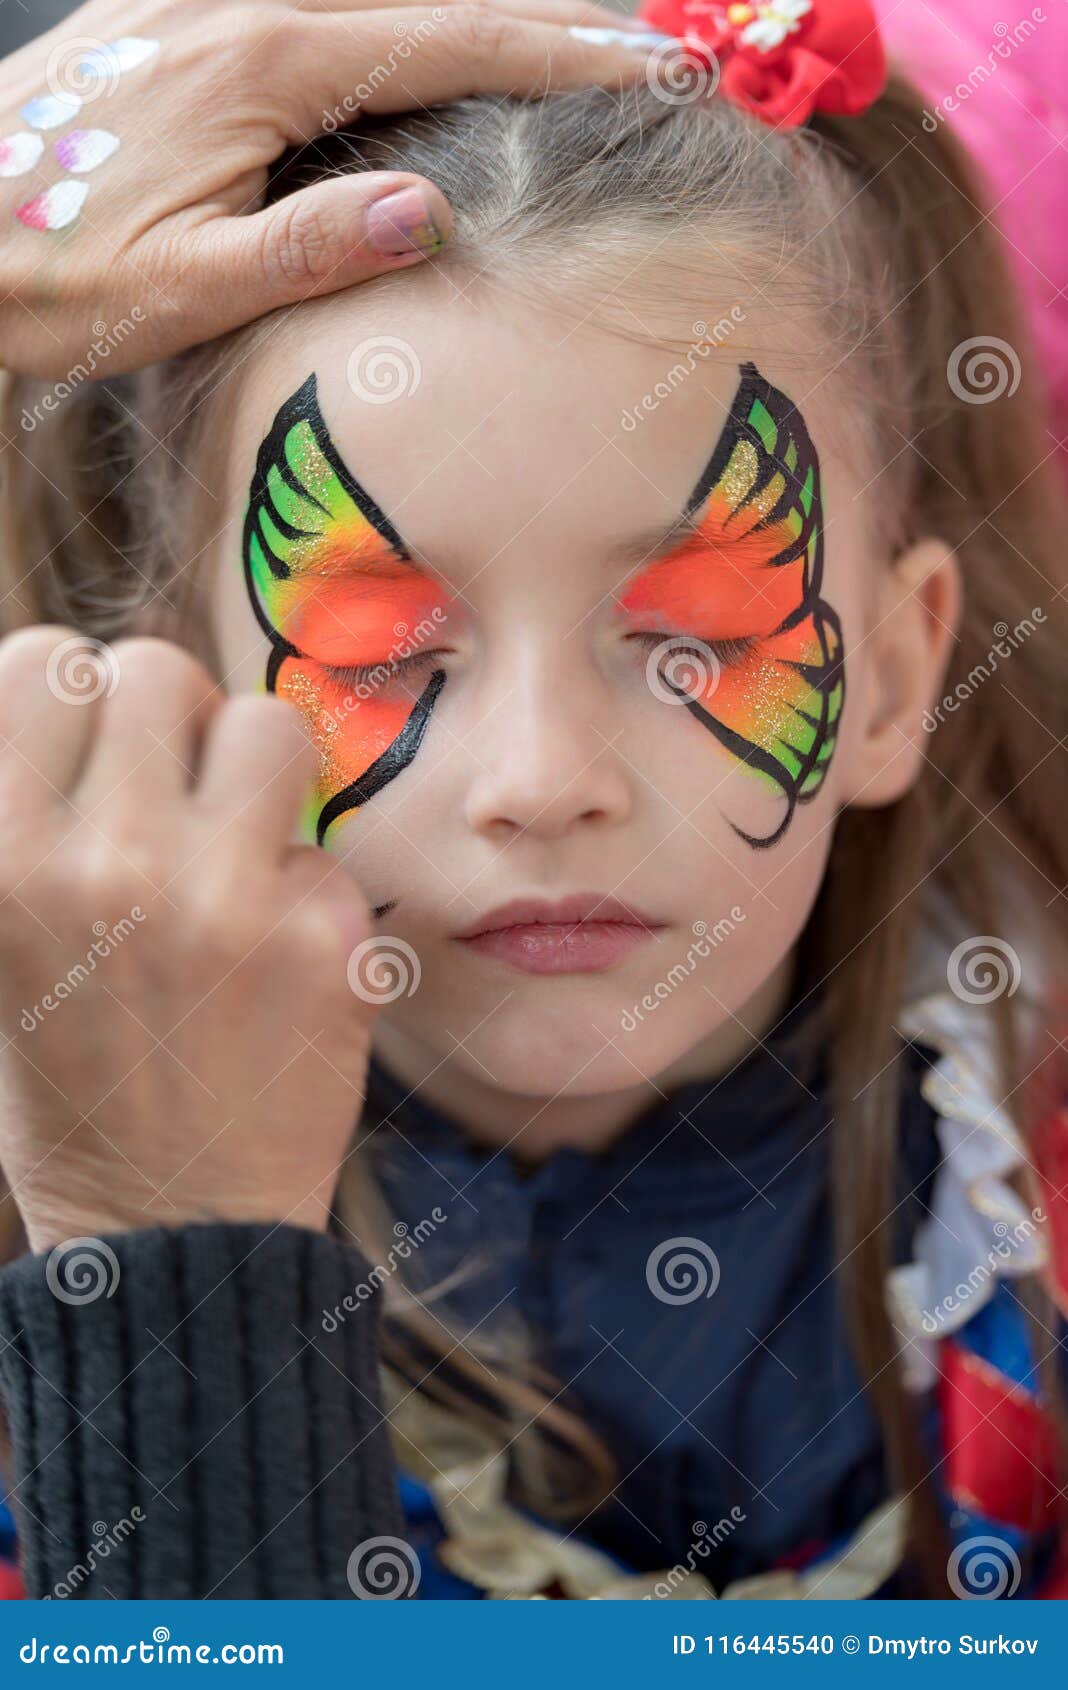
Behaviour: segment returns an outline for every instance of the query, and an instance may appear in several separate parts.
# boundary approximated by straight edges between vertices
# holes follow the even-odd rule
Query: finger
[[[509,15],[492,6],[465,2],[424,10],[412,7],[339,17],[323,13],[299,16],[287,41],[283,122],[287,115],[296,120],[288,139],[296,145],[321,124],[324,104],[345,113],[388,113],[451,102],[475,94],[526,96],[593,85],[627,86],[643,76],[650,49],[643,36],[620,32],[618,39],[581,39],[561,25]],[[368,75],[367,66],[384,67],[384,74]]]
[[[483,0],[491,7],[520,16],[563,24],[583,24],[598,25],[635,34],[648,34],[650,27],[646,21],[618,11],[607,5],[592,4],[587,0]],[[383,0],[304,0],[296,10],[311,12],[345,13],[381,10]],[[392,0],[393,7],[426,7],[427,0]],[[436,6],[463,4],[465,0],[436,0]]]
[[[642,74],[650,52],[644,40],[640,52],[579,39],[567,29],[503,15],[488,6],[440,6],[428,15],[415,8],[369,14],[357,26],[325,13],[301,15],[297,32],[286,36],[290,56],[301,69],[281,120],[294,122],[289,139],[305,140],[307,128],[321,125],[324,64],[345,90],[335,106],[345,125],[361,110],[389,111],[439,103],[477,92],[524,93],[632,79]],[[213,312],[201,329],[206,339],[271,310],[342,289],[392,270],[416,265],[439,250],[452,231],[451,211],[439,188],[409,172],[362,172],[323,180],[250,217],[212,219],[183,236],[183,268],[190,280],[202,275]],[[359,81],[359,67],[389,60],[409,38],[417,44],[404,58],[404,75]]]
[[[160,638],[123,639],[112,648],[113,682],[102,704],[98,731],[82,777],[75,791],[75,801],[86,813],[132,811],[151,818],[192,789],[206,728],[223,704],[223,694],[206,669],[187,652]]]
[[[440,249],[452,229],[450,206],[435,186],[407,172],[365,172],[329,178],[250,216],[216,219],[191,231],[183,241],[186,283],[195,288],[198,276],[204,280],[204,296],[213,302],[201,329],[201,338],[209,339],[270,310],[342,289],[388,271],[410,267]]]
[[[9,814],[16,815],[28,804],[51,802],[64,796],[75,783],[95,731],[99,705],[109,683],[106,648],[64,627],[41,625],[13,631],[0,644],[0,777]]]
[[[284,882],[290,908],[313,902],[325,912],[338,936],[341,958],[347,958],[355,947],[373,933],[373,927],[369,904],[361,886],[337,858],[317,846],[299,845],[286,852],[283,862]]]
[[[636,35],[649,35],[649,25],[640,20],[617,12],[606,6],[592,5],[585,0],[483,0],[493,9],[507,14],[566,27],[573,25],[599,27]],[[464,0],[437,0],[438,4],[462,4]],[[419,0],[400,0],[406,6]]]
[[[194,807],[217,847],[231,849],[243,861],[254,851],[275,861],[286,854],[295,840],[302,807],[308,800],[319,761],[295,708],[275,696],[249,694],[230,700],[212,724],[205,746]]]

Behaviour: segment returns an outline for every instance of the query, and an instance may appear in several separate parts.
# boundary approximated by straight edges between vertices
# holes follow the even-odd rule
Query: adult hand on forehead
[[[371,114],[426,108],[476,93],[528,96],[586,85],[625,86],[643,77],[648,48],[596,37],[605,25],[627,30],[630,21],[584,0],[313,0],[303,6],[260,0],[255,5],[203,0],[91,0],[60,25],[0,64],[0,363],[18,374],[64,377],[106,334],[109,373],[140,367],[241,325],[266,312],[422,261],[448,238],[452,218],[439,189],[411,172],[377,171],[321,182],[263,209],[268,168],[285,150]],[[574,36],[575,26],[591,29],[593,40]]]

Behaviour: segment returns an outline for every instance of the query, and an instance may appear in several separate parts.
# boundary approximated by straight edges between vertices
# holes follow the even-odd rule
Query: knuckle
[[[182,910],[176,933],[176,946],[194,971],[210,976],[225,974],[247,961],[255,961],[260,953],[265,931],[255,890],[247,885],[238,893],[230,874],[213,874],[210,870],[198,877],[182,899]]]
[[[217,84],[231,83],[238,75],[249,83],[257,81],[266,59],[279,51],[279,36],[289,37],[286,22],[287,14],[279,14],[272,8],[243,4],[222,9],[213,20],[211,57],[212,79]]]
[[[309,971],[316,981],[321,981],[323,977],[321,970],[332,960],[338,960],[339,949],[336,925],[332,921],[329,908],[313,896],[301,903],[289,916],[279,934],[279,940],[298,968]]]
[[[308,204],[306,194],[297,194],[290,203],[283,203],[269,226],[264,239],[261,260],[265,279],[269,286],[281,283],[288,285],[315,284],[324,280],[337,268],[350,244],[334,215],[321,203]]]
[[[0,642],[0,667],[40,665],[46,661],[49,654],[58,645],[66,641],[81,638],[75,629],[56,624],[35,624],[15,629],[5,634]]]
[[[227,699],[223,713],[228,737],[241,740],[266,739],[276,748],[280,763],[299,753],[302,748],[311,748],[308,733],[294,704],[287,699],[276,694],[258,694],[246,693]]]
[[[198,678],[202,667],[190,653],[162,638],[150,635],[136,635],[117,640],[111,649],[121,675],[145,675],[157,682],[171,682]]]
[[[143,904],[150,885],[155,886],[161,878],[155,855],[143,840],[137,839],[120,843],[103,840],[85,854],[77,870],[79,893],[78,900],[85,918],[91,923],[101,922],[110,927],[129,916],[132,908]]]
[[[471,0],[459,0],[449,8],[443,27],[456,50],[466,56],[492,57],[505,50],[517,39],[518,29],[513,19],[489,6],[475,3]]]

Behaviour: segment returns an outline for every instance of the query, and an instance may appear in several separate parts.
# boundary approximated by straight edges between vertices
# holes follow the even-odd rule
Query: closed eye
[[[387,688],[399,682],[411,681],[437,667],[441,667],[441,659],[447,654],[440,650],[424,650],[402,659],[388,658],[376,663],[341,666],[323,665],[325,672],[341,687],[359,690],[363,693]]]
[[[738,637],[722,640],[703,640],[691,634],[685,635],[659,631],[630,633],[626,638],[640,643],[645,650],[654,650],[661,645],[672,654],[689,654],[699,658],[706,657],[710,651],[721,666],[728,667],[741,662],[758,642],[756,637]]]
[[[449,652],[441,649],[422,650],[404,659],[384,659],[378,663],[345,665],[322,665],[338,686],[362,691],[383,689],[398,682],[411,681],[440,665]],[[738,637],[722,640],[703,640],[692,635],[673,634],[665,631],[644,631],[626,636],[646,650],[654,650],[661,646],[674,654],[689,654],[700,659],[711,652],[719,664],[725,667],[740,663],[758,642],[755,637]]]

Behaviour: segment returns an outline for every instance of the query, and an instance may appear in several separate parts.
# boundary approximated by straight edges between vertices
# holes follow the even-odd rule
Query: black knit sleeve
[[[119,1598],[352,1598],[347,1569],[354,1548],[370,1538],[403,1533],[389,1442],[379,1405],[377,1293],[366,1283],[369,1265],[353,1246],[305,1229],[278,1225],[206,1224],[71,1241],[49,1256],[24,1256],[0,1272],[0,1381],[14,1452],[13,1507],[28,1595]]]

